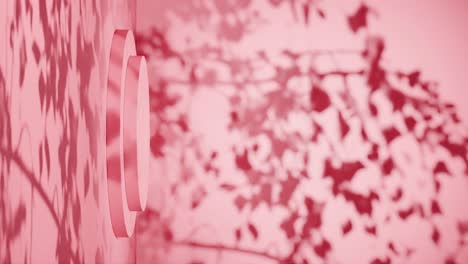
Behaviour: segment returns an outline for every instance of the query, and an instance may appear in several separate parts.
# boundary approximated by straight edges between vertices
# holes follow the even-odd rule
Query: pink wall
[[[465,243],[468,230],[468,212],[464,206],[468,194],[466,113],[466,45],[468,37],[465,1],[367,1],[368,13],[359,14],[360,1],[224,1],[149,1],[22,1],[6,0],[0,4],[0,51],[0,262],[177,263],[467,263],[468,253]],[[151,169],[147,210],[138,216],[136,233],[130,238],[117,239],[112,231],[106,177],[105,95],[112,33],[117,28],[135,29],[137,50],[147,58],[151,93]],[[452,108],[443,106],[445,102],[454,102],[462,124],[453,119]],[[378,47],[384,47],[381,58]]]

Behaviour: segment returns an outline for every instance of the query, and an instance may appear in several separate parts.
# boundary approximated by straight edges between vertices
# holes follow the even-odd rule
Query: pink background
[[[347,21],[362,4],[357,1],[115,1],[7,1],[0,2],[0,42],[0,178],[0,262],[171,263],[390,263],[467,263],[468,251],[464,243],[468,229],[468,213],[464,205],[468,195],[465,161],[437,144],[440,134],[432,133],[420,143],[406,129],[400,115],[381,91],[372,96],[363,76],[350,77],[349,86],[357,107],[365,118],[363,123],[351,110],[346,110],[339,94],[346,89],[338,75],[319,81],[303,73],[311,69],[324,73],[337,70],[353,72],[370,66],[360,52],[374,47],[368,36],[381,36],[386,44],[381,65],[390,72],[421,72],[420,80],[438,82],[439,102],[454,102],[461,120],[466,124],[467,44],[468,37],[465,1],[369,1],[368,25],[353,33]],[[104,101],[111,36],[115,28],[131,28],[137,34],[137,50],[147,57],[151,91],[151,173],[147,211],[137,218],[137,233],[129,239],[116,239],[111,229],[105,172],[105,114]],[[371,200],[372,210],[359,211],[359,198],[346,198],[344,193],[333,193],[333,184],[339,180],[339,172],[324,173],[327,158],[336,169],[343,162],[358,160],[365,164],[343,186],[354,194],[369,198],[374,191],[381,199]],[[311,111],[315,98],[313,85],[323,87],[333,104],[323,111]],[[369,142],[360,140],[360,125],[364,123],[371,139],[379,143],[381,160],[368,160]],[[454,142],[462,138],[461,148],[466,150],[466,125],[445,123],[444,128]],[[388,125],[397,128],[403,135],[387,146],[381,132]],[[386,157],[392,157],[396,165],[390,175],[382,175],[380,164]],[[313,118],[325,131],[315,143],[303,140],[314,135]],[[340,137],[338,111],[351,129],[345,139]],[[299,236],[306,223],[318,219],[322,224],[311,229],[306,238]],[[371,99],[380,114],[372,119],[366,104]],[[295,69],[284,83],[279,68]],[[391,79],[399,88],[412,90],[405,81]],[[448,167],[432,173],[439,159]],[[283,50],[301,54],[295,62]],[[297,217],[287,232],[285,221]],[[320,53],[314,62],[306,53]],[[310,4],[307,20],[302,8]],[[239,206],[240,197],[247,199],[245,206]],[[402,199],[392,199],[401,189]],[[307,206],[310,200],[314,201],[313,211]],[[444,113],[432,114],[436,121]],[[248,79],[258,80],[248,84],[243,83]]]

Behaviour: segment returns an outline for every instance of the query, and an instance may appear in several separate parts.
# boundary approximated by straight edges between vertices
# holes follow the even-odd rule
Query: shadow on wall
[[[154,177],[149,200],[151,208],[138,223],[137,259],[146,262],[195,263],[236,263],[240,261],[260,263],[421,263],[463,263],[468,257],[464,244],[468,215],[456,202],[466,198],[468,164],[466,131],[453,104],[441,100],[436,81],[423,78],[420,70],[404,71],[390,66],[392,58],[386,56],[385,32],[373,32],[371,25],[378,24],[379,7],[357,2],[346,7],[309,1],[281,1],[245,1],[188,1],[181,4],[158,1],[143,1],[137,10],[137,49],[148,57],[151,88],[152,134],[151,143]]]
[[[465,243],[468,226],[468,213],[460,204],[467,199],[468,136],[453,104],[443,101],[436,82],[423,77],[422,70],[407,71],[391,65],[385,32],[374,32],[372,25],[379,23],[379,5],[372,6],[362,2],[344,5],[333,2],[279,0],[261,1],[141,1],[137,7],[137,53],[146,55],[150,74],[152,179],[147,211],[137,219],[137,235],[132,238],[137,263],[463,263],[468,260]],[[0,69],[0,262],[46,262],[56,258],[59,262],[109,262],[113,250],[106,192],[99,191],[105,186],[102,102],[106,68],[106,26],[110,24],[107,1],[35,3],[16,1],[7,8],[7,56]]]
[[[101,152],[100,142],[101,104],[98,96],[101,85],[98,62],[103,51],[102,22],[106,17],[106,7],[104,1],[98,6],[89,2],[83,4],[58,1],[51,2],[6,1],[5,15],[6,37],[6,57],[0,68],[0,213],[0,259],[0,263],[23,262],[49,262],[53,260],[66,263],[103,262],[108,253],[108,237],[105,222],[109,215],[99,213],[100,208],[108,210],[102,199],[99,186],[105,184],[101,175],[102,165],[98,159]]]

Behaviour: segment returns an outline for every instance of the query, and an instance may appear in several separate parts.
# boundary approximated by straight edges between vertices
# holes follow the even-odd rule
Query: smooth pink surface
[[[123,122],[124,136],[124,159],[126,186],[126,192],[129,209],[133,211],[141,211],[146,208],[149,180],[148,182],[150,151],[149,143],[150,133],[149,88],[146,61],[142,56],[133,56],[128,60],[125,84],[124,106],[123,108],[125,119]]]
[[[135,227],[135,213],[130,211],[128,197],[133,197],[126,194],[130,186],[126,186],[128,175],[125,175],[126,169],[125,147],[128,143],[132,147],[136,143],[128,141],[124,133],[126,124],[126,114],[125,101],[126,97],[125,90],[127,89],[126,82],[127,71],[132,69],[127,67],[130,58],[136,55],[134,39],[132,31],[126,30],[116,30],[112,40],[111,53],[109,61],[109,67],[107,91],[106,114],[106,144],[107,172],[109,199],[109,203],[112,225],[115,234],[119,237],[128,237],[132,235]]]

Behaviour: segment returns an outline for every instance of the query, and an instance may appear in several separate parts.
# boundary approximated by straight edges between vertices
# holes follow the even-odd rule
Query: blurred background
[[[6,0],[0,4],[0,46],[0,263],[238,263],[467,263],[468,212],[464,205],[468,195],[468,152],[466,90],[467,29],[466,1],[407,1],[227,0],[52,1]],[[105,94],[111,39],[114,30],[120,28],[133,29],[138,52],[147,57],[151,92],[151,169],[148,209],[137,217],[137,230],[130,239],[116,239],[111,229],[105,169]]]

